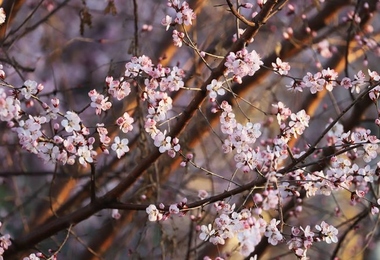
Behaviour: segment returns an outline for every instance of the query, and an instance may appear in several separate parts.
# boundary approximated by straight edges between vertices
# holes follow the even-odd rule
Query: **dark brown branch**
[[[227,4],[228,5],[230,10],[237,19],[238,19],[248,26],[253,27],[255,26],[255,22],[250,21],[248,20],[236,10],[230,0],[226,0]]]

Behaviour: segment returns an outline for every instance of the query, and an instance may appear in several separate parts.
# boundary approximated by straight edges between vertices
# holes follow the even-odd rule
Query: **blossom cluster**
[[[104,153],[109,154],[109,147],[119,159],[129,151],[128,138],[121,136],[115,136],[112,141],[107,128],[103,123],[98,123],[96,127],[87,128],[80,115],[74,111],[60,111],[60,99],[55,97],[50,99],[50,103],[45,102],[40,99],[39,95],[44,89],[43,85],[31,80],[26,80],[21,88],[16,88],[10,85],[2,84],[7,88],[0,88],[0,120],[7,122],[13,131],[17,133],[21,147],[29,152],[37,155],[46,162],[66,164],[73,164],[77,161],[84,166],[95,161],[98,154],[94,145],[99,139],[99,146]],[[184,85],[183,78],[185,74],[183,70],[177,67],[167,68],[160,65],[155,66],[149,58],[145,56],[131,58],[133,59],[126,64],[124,76],[118,79],[108,76],[105,80],[106,86],[103,94],[95,89],[88,92],[90,108],[95,109],[95,114],[100,116],[112,107],[112,99],[123,100],[132,92],[131,85],[135,85],[142,80],[145,86],[141,95],[141,100],[147,103],[145,129],[153,139],[155,145],[161,153],[167,153],[173,158],[180,149],[179,140],[167,135],[165,130],[161,130],[157,127],[157,123],[168,119],[169,114],[172,109],[172,100],[168,92],[179,91]],[[134,118],[127,112],[116,119],[115,123],[125,135],[133,130]],[[39,114],[35,115],[26,112],[26,107],[35,106],[34,101],[42,107]],[[5,78],[5,72],[1,70],[2,78]],[[97,129],[92,133],[90,129]]]
[[[235,237],[238,239],[240,246],[240,253],[245,256],[248,256],[254,249],[261,240],[266,230],[267,224],[265,220],[261,218],[255,218],[248,209],[244,209],[239,213],[229,210],[222,206],[220,210],[220,215],[215,220],[213,224],[203,225],[200,228],[200,232],[199,237],[201,240],[208,241],[216,245],[221,244],[225,244],[226,239]],[[268,236],[272,237],[272,233],[270,235],[268,230]],[[220,207],[218,204],[214,207]]]
[[[90,136],[90,132],[88,128],[84,126],[81,119],[78,114],[72,111],[67,111],[64,114],[59,111],[59,99],[55,98],[50,99],[50,104],[41,101],[37,96],[44,88],[43,85],[31,80],[26,80],[22,87],[8,91],[2,88],[0,90],[0,120],[6,121],[15,133],[17,133],[21,147],[29,152],[37,155],[46,162],[59,162],[63,164],[73,164],[76,158],[82,164],[92,163],[97,153],[93,147],[95,139]],[[31,99],[38,101],[42,108],[40,115],[32,115],[25,112],[22,107],[21,97],[30,105],[34,105]],[[53,131],[51,136],[49,137],[45,128],[49,128],[49,124],[53,125]]]
[[[289,249],[293,251],[296,256],[301,259],[309,259],[306,254],[308,249],[312,246],[313,242],[325,241],[327,244],[334,243],[338,243],[338,230],[333,226],[328,224],[323,220],[320,225],[315,225],[315,232],[311,231],[311,227],[309,225],[304,228],[300,227],[291,227],[291,239],[287,242]]]
[[[58,259],[57,255],[58,255],[57,253],[53,253],[53,255],[49,256],[45,256],[43,253],[39,252],[37,253],[32,253],[28,256],[23,258],[23,260],[43,260],[47,259],[52,260],[56,260]],[[50,249],[49,251],[51,251]]]
[[[144,55],[139,57],[133,57],[130,62],[126,62],[124,76],[116,80],[111,77],[107,77],[106,81],[108,89],[108,93],[119,100],[123,99],[131,93],[131,85],[136,85],[140,81],[144,82],[144,87],[141,96],[141,100],[147,104],[147,112],[144,129],[150,135],[153,140],[155,145],[161,153],[166,153],[173,158],[180,149],[178,138],[168,136],[166,130],[163,131],[158,128],[157,123],[168,119],[169,114],[173,106],[173,102],[168,92],[174,92],[184,87],[183,79],[185,75],[184,71],[176,66],[172,68],[164,67],[159,64],[155,66],[150,58]],[[115,137],[113,145],[111,147],[117,154],[119,158],[129,151],[128,145],[128,139],[125,138]],[[132,131],[134,119],[126,111],[123,116],[117,119],[116,123],[124,133]],[[109,145],[103,142],[104,147]]]
[[[349,90],[353,93],[359,93],[366,84],[370,82],[375,82],[379,83],[380,79],[379,74],[375,71],[368,70],[369,79],[361,70],[355,75],[354,74],[354,79],[352,79],[345,77],[338,81],[338,74],[335,70],[328,68],[314,74],[307,72],[305,76],[300,80],[295,80],[291,85],[287,85],[288,90],[302,92],[304,88],[308,88],[312,94],[322,91],[326,89],[326,90],[331,92],[335,87],[339,86]],[[369,93],[370,98],[375,101],[379,98],[379,86],[375,86]],[[279,70],[278,65],[273,64],[275,70]]]
[[[167,29],[173,24],[171,23],[183,25],[189,26],[187,25],[192,25],[192,21],[195,20],[196,16],[194,12],[189,6],[189,4],[185,1],[184,0],[181,4],[179,0],[168,0],[168,6],[172,8],[176,11],[175,17],[174,18],[168,15],[161,21],[162,25],[166,26],[166,30]]]
[[[236,166],[246,172],[253,169],[257,170],[267,178],[267,189],[260,194],[258,193],[253,196],[256,207],[252,210],[257,214],[261,214],[265,211],[278,208],[279,200],[300,197],[301,190],[305,190],[307,197],[319,195],[330,195],[333,191],[352,190],[351,205],[354,205],[369,192],[370,185],[379,178],[378,174],[380,167],[380,162],[374,170],[368,163],[377,158],[379,141],[376,136],[370,134],[370,130],[362,128],[357,128],[352,131],[344,132],[341,123],[336,123],[326,135],[327,144],[347,151],[331,158],[327,170],[307,173],[307,169],[299,169],[295,171],[280,175],[275,172],[282,166],[281,160],[289,159],[289,152],[287,144],[291,138],[301,136],[309,126],[310,117],[306,114],[304,110],[294,113],[281,102],[273,105],[273,112],[276,116],[280,129],[280,135],[270,140],[259,143],[267,146],[265,150],[260,150],[260,146],[252,149],[252,143],[242,149],[242,141],[245,135],[236,130],[244,128],[237,122],[231,106],[224,100],[220,106],[221,113],[220,120],[222,133],[229,135],[223,145],[224,152],[236,151],[235,161],[241,160]],[[298,85],[301,90],[307,86],[313,94],[326,88],[329,92],[339,85],[358,94],[365,84],[371,82],[377,84],[380,78],[377,72],[368,70],[369,79],[360,71],[355,75],[353,80],[346,78],[338,80],[336,71],[328,69],[313,75],[309,72]],[[314,241],[324,241],[328,243],[336,243],[338,230],[333,226],[323,222],[315,227],[316,231],[312,232],[309,225],[305,229],[292,227],[292,238],[287,242],[290,248],[300,259],[307,259],[306,253]],[[229,232],[226,236],[224,230],[232,230],[224,228],[220,231],[215,229],[219,225],[203,225],[200,238],[204,240],[208,238],[211,243],[223,242],[224,237],[229,238]],[[284,236],[277,230],[278,220],[272,219],[264,234],[268,237],[270,243],[275,246]],[[379,98],[379,86],[374,86],[369,93],[370,98],[375,101]],[[370,202],[372,214],[379,214],[379,203]],[[302,211],[302,200],[298,199],[293,214],[297,214]],[[273,64],[274,69],[285,75],[287,68],[282,72],[280,59],[277,64]],[[218,89],[216,82],[208,89],[215,98]],[[296,158],[302,155],[302,152],[294,150],[292,156]],[[241,151],[250,152],[242,156]],[[231,138],[237,133],[238,139]],[[353,162],[361,158],[362,162]],[[260,137],[261,134],[257,134],[256,139]],[[363,167],[358,165],[368,164]],[[260,126],[256,129],[260,132]],[[215,221],[219,221],[219,216]],[[219,234],[223,234],[220,239]],[[223,219],[227,218],[223,215]]]
[[[170,26],[179,25],[188,26],[193,24],[193,20],[197,17],[196,16],[193,10],[193,9],[190,8],[188,3],[184,0],[181,4],[179,0],[168,0],[168,6],[175,10],[175,17],[167,15],[162,19],[161,24],[166,27],[166,30],[168,30]],[[185,34],[182,32],[177,30],[173,30],[172,34],[173,42],[175,46],[180,47],[182,46],[183,40],[185,38]]]
[[[218,95],[222,95],[221,96],[225,94],[225,90],[223,87],[223,82],[219,81],[215,79],[213,79],[210,84],[208,84],[206,88],[209,92],[209,97],[211,102],[215,102]]]
[[[309,226],[305,228],[295,226],[291,228],[291,236],[289,237],[278,229],[281,221],[274,218],[267,222],[261,217],[255,217],[250,210],[246,209],[236,212],[234,206],[224,202],[218,202],[213,205],[219,213],[212,224],[204,225],[200,226],[199,230],[200,232],[199,237],[201,240],[208,241],[216,245],[220,244],[224,245],[227,239],[235,237],[239,240],[240,253],[244,256],[247,256],[254,251],[255,247],[261,240],[264,236],[268,239],[268,243],[274,246],[284,242],[288,244],[289,249],[293,251],[295,255],[302,259],[308,259],[306,255],[307,250],[312,246],[314,242],[318,242],[323,241],[329,244],[338,242],[338,231],[334,226],[330,225],[323,221],[320,225],[315,225],[314,233]]]
[[[272,62],[272,66],[274,70],[275,71],[280,75],[287,75],[290,69],[290,66],[288,62],[284,62],[279,58],[277,56],[275,64],[274,62],[273,64]]]
[[[297,136],[302,135],[305,130],[309,125],[310,118],[303,109],[295,114],[281,102],[273,105],[273,112],[277,118],[281,134],[265,143],[265,142],[255,148],[252,147],[261,135],[262,124],[258,123],[254,123],[248,122],[244,125],[237,122],[231,106],[227,101],[223,101],[220,106],[221,113],[220,117],[221,129],[222,133],[227,135],[222,146],[224,152],[227,153],[234,151],[235,154],[234,158],[236,163],[236,167],[243,170],[243,172],[248,172],[257,169],[266,174],[278,170],[278,165],[282,165],[280,162],[288,157],[287,144],[292,137],[297,138]]]
[[[164,67],[160,65],[155,66],[149,58],[145,56],[131,58],[133,59],[126,64],[125,76],[133,79],[142,78],[144,81],[145,88],[142,94],[142,101],[147,102],[147,114],[144,127],[146,131],[154,141],[154,145],[158,148],[161,153],[168,153],[169,156],[174,157],[180,149],[179,138],[168,136],[166,130],[163,131],[159,129],[157,123],[168,119],[168,115],[172,108],[172,99],[168,93],[176,91],[184,87],[183,79],[185,75],[184,71],[176,66],[172,68]]]
[[[289,149],[288,144],[291,139],[301,136],[309,126],[310,116],[303,110],[294,113],[284,103],[280,102],[272,105],[272,116],[277,119],[279,134],[273,138],[263,139],[262,133],[264,124],[248,122],[244,124],[238,122],[231,105],[226,101],[216,102],[217,96],[225,94],[224,82],[214,79],[207,87],[209,94],[210,101],[219,105],[215,111],[220,111],[220,121],[221,131],[225,136],[222,147],[225,153],[234,152],[236,167],[246,173],[251,172],[257,172],[266,179],[264,192],[254,194],[253,199],[255,207],[251,210],[245,209],[239,212],[235,211],[234,207],[224,202],[215,203],[218,214],[212,224],[201,225],[199,238],[214,244],[224,244],[228,238],[237,237],[242,255],[249,255],[263,237],[267,237],[270,244],[275,245],[286,241],[289,248],[298,258],[307,259],[306,253],[314,242],[324,241],[328,243],[336,243],[338,231],[335,227],[324,222],[315,226],[315,230],[311,232],[311,227],[293,227],[291,236],[287,240],[287,235],[277,229],[281,221],[273,218],[267,223],[263,218],[253,216],[252,214],[259,216],[270,210],[277,209],[285,200],[296,199],[296,204],[294,210],[290,212],[296,217],[302,210],[302,203],[301,192],[305,191],[307,197],[319,195],[330,195],[333,191],[345,190],[352,191],[351,204],[354,205],[368,193],[371,183],[378,180],[379,162],[376,169],[368,165],[361,167],[362,163],[367,164],[377,157],[379,140],[366,129],[362,128],[357,128],[347,132],[343,132],[343,127],[338,121],[332,128],[330,120],[329,130],[325,136],[326,144],[337,148],[337,155],[331,157],[328,165],[325,170],[310,172],[304,167],[284,173],[279,173],[290,154],[295,159],[300,157],[304,153],[299,149]],[[336,71],[327,69],[319,73],[313,74],[309,73],[294,85],[300,89],[308,88],[314,94],[325,89],[331,91],[338,85],[355,92],[359,93],[365,84],[371,82],[376,84],[380,78],[377,72],[369,71],[369,80],[361,71],[355,75],[353,80],[346,78],[339,80]],[[247,75],[253,75],[260,65],[255,67],[250,64],[249,70],[245,68],[245,57],[251,54],[244,50],[236,55],[230,54],[226,62],[226,76],[230,73],[241,78]],[[152,205],[147,208],[147,212],[151,221],[157,221],[165,219],[165,215],[178,213],[176,206],[169,212]],[[273,65],[273,69],[280,75],[286,75],[291,67],[287,64],[278,59]],[[372,100],[377,100],[380,92],[377,87],[373,87],[369,93]],[[157,133],[153,119],[146,127],[148,132]],[[379,213],[379,205],[372,202],[370,206],[373,214]],[[261,63],[258,59],[255,64]],[[314,158],[318,158],[318,152]],[[170,142],[169,138],[166,143]]]
[[[187,210],[187,199],[186,198],[182,199],[179,203],[171,204],[168,209],[168,210],[165,211],[165,205],[161,202],[158,208],[153,204],[149,205],[146,209],[146,214],[147,212],[149,221],[161,221],[168,219],[170,215],[174,215],[183,216],[186,214]]]
[[[111,108],[112,104],[112,103],[108,101],[108,97],[106,97],[103,95],[99,93],[94,89],[95,90],[90,91],[88,94],[92,101],[90,105],[96,109],[96,114],[99,115],[100,115],[102,111],[106,111]]]
[[[296,113],[292,113],[290,109],[281,102],[276,103],[278,104],[273,104],[273,111],[277,118],[278,123],[280,127],[281,135],[286,139],[284,140],[289,140],[290,138],[299,136],[303,134],[305,130],[309,125],[310,116],[306,114],[305,110],[302,110]]]
[[[260,129],[261,125],[259,123],[253,124],[250,122],[248,122],[244,125],[237,122],[231,106],[227,101],[222,101],[220,108],[222,112],[220,116],[221,129],[222,133],[227,135],[226,139],[224,140],[223,149],[225,153],[231,152],[234,149],[236,153],[235,158],[237,168],[242,168],[244,172],[250,171],[256,168],[262,161],[262,159],[259,151],[252,149],[253,145],[260,136],[261,134]]]
[[[11,239],[9,234],[4,234],[6,235],[1,235],[0,238],[0,259],[3,259],[3,255],[6,250],[8,249],[11,244],[12,244]],[[0,226],[1,228],[2,224],[0,221]]]
[[[35,260],[46,259],[44,258],[39,258],[42,257],[42,254],[37,254],[33,253],[28,256],[23,258],[23,260]],[[57,259],[55,258],[50,258],[53,259]]]
[[[226,68],[224,74],[226,77],[230,73],[232,73],[234,82],[242,83],[242,78],[248,75],[253,76],[260,68],[263,63],[258,53],[254,50],[250,52],[245,48],[235,53],[231,51],[226,58],[226,60],[224,64]]]
[[[279,226],[284,223],[276,218],[266,219],[261,215],[267,211],[278,210],[285,200],[296,199],[295,213],[302,212],[301,190],[306,192],[306,196],[329,195],[335,191],[346,190],[351,192],[351,205],[366,197],[372,183],[378,180],[379,162],[375,169],[367,164],[376,159],[379,149],[379,140],[366,129],[358,128],[344,133],[342,124],[336,123],[326,135],[325,142],[339,152],[329,158],[326,169],[318,171],[309,171],[307,167],[294,168],[285,173],[281,172],[284,167],[284,162],[299,158],[303,152],[299,149],[289,147],[290,139],[301,137],[309,126],[310,117],[305,110],[294,112],[282,102],[273,103],[271,118],[277,118],[278,133],[275,137],[264,139],[264,123],[238,122],[232,107],[227,101],[217,102],[217,97],[224,95],[227,89],[223,85],[231,81],[241,84],[243,77],[252,76],[264,65],[258,53],[244,48],[240,51],[228,53],[224,62],[224,81],[213,78],[206,88],[210,99],[220,112],[220,130],[224,136],[222,148],[225,153],[232,153],[236,168],[244,173],[255,172],[266,180],[261,192],[252,194],[254,205],[252,209],[235,210],[235,206],[222,201],[213,204],[218,215],[212,223],[198,227],[200,239],[218,245],[224,245],[227,239],[237,238],[241,253],[245,256],[249,255],[263,238],[267,238],[269,243],[274,246],[286,242],[290,250],[300,259],[307,259],[307,250],[316,242],[337,243],[338,229],[323,221],[312,230],[311,226],[301,227],[291,227],[291,235],[285,233]],[[94,127],[88,127],[82,119],[80,113],[75,111],[61,111],[59,99],[53,98],[46,103],[41,100],[39,95],[44,89],[43,85],[31,80],[26,80],[21,88],[9,87],[12,91],[0,88],[0,120],[5,121],[18,136],[20,144],[24,149],[39,156],[46,162],[73,164],[77,161],[83,165],[95,162],[98,153],[94,144],[98,144],[103,153],[114,152],[117,158],[121,158],[129,152],[129,140],[126,135],[136,130],[134,126],[136,115],[125,110],[112,123],[112,127],[118,128],[121,133],[111,138],[107,126],[100,122]],[[184,80],[185,72],[177,66],[170,68],[159,64],[155,65],[149,57],[144,56],[134,57],[126,64],[124,75],[116,80],[111,76],[105,77],[105,88],[101,91],[94,89],[88,92],[88,106],[99,119],[111,108],[114,100],[122,101],[132,93],[136,94],[145,108],[139,116],[145,121],[140,125],[150,137],[154,145],[160,153],[165,153],[174,158],[181,148],[178,138],[169,134],[169,119],[174,115],[172,93],[184,88]],[[330,91],[339,86],[358,94],[369,83],[377,84],[380,80],[379,74],[375,71],[368,70],[369,78],[360,70],[352,79],[347,77],[339,80],[336,70],[328,68],[316,73],[307,72],[302,78],[294,80],[289,89],[300,92],[307,88],[312,95],[325,90]],[[172,36],[175,45],[181,47],[186,36],[185,26],[192,25],[196,15],[186,1],[169,0],[167,5],[176,11],[174,16],[167,15],[162,21],[167,31],[170,26],[181,25],[184,31],[173,30]],[[182,216],[189,210],[185,199],[168,207],[161,203],[158,207],[152,204],[146,208],[149,221],[163,221],[174,215]],[[272,64],[273,71],[280,75],[289,75],[290,64],[278,58]],[[42,112],[36,116],[26,112],[26,104],[32,105],[33,101],[40,104]],[[0,238],[0,254],[11,244],[9,234]],[[321,55],[328,58],[331,54],[328,42],[322,42],[319,46]],[[369,97],[376,103],[380,96],[380,86],[374,86],[369,93]],[[372,202],[371,209],[373,214],[379,213],[379,207]],[[199,198],[204,199],[209,195],[203,189],[199,194]],[[115,209],[112,214],[116,220],[121,215]],[[39,259],[39,255],[32,254],[25,259]],[[186,165],[193,157],[191,153],[182,164]],[[5,73],[0,66],[0,78],[5,79]],[[6,18],[1,16],[2,8],[0,8],[0,25]],[[315,153],[313,158],[318,159],[319,153]],[[293,33],[289,28],[287,35]],[[257,1],[263,5],[266,1]],[[351,19],[356,21],[355,14]],[[380,126],[380,118],[376,123]],[[253,6],[245,4],[247,8]]]
[[[334,226],[330,225],[323,221],[320,225],[315,225],[314,233],[309,226],[305,228],[295,226],[291,228],[291,236],[289,237],[278,229],[281,221],[273,218],[268,222],[263,219],[258,211],[255,212],[256,216],[248,209],[243,209],[238,212],[235,209],[235,204],[230,204],[223,201],[213,203],[218,215],[212,223],[205,225],[198,226],[199,236],[200,240],[208,241],[216,245],[224,245],[227,239],[236,238],[239,242],[239,248],[242,255],[247,256],[254,250],[263,237],[267,238],[269,243],[274,246],[280,243],[286,242],[289,248],[294,254],[302,259],[307,259],[306,253],[313,243],[323,241],[327,243],[337,243],[338,239],[338,231]],[[152,204],[146,209],[148,215],[149,221],[162,221],[167,219],[171,215],[176,215],[183,216],[187,210],[187,200],[185,199],[179,203],[170,205],[169,209],[164,210],[165,206],[161,203],[158,208]],[[257,192],[256,195],[261,195]]]

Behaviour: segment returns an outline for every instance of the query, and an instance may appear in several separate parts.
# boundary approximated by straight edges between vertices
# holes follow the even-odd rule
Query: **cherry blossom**
[[[345,89],[349,89],[352,88],[352,83],[350,78],[345,77],[340,81],[340,85],[344,87]]]
[[[159,84],[161,92],[162,91],[167,91],[165,90],[173,91],[177,91],[185,86],[184,85],[183,79],[185,75],[185,72],[181,69],[176,66],[175,65],[172,69],[166,68],[161,68],[165,71],[161,78],[161,80]],[[154,77],[154,75],[151,76]]]
[[[154,145],[159,148],[160,153],[163,153],[168,152],[169,156],[173,158],[175,157],[177,151],[178,152],[180,149],[180,147],[178,138],[173,138],[169,136],[166,136],[166,130],[163,132],[160,131],[152,137],[154,140]]]
[[[250,52],[245,48],[235,54],[231,52],[227,57],[225,63],[226,69],[224,73],[227,76],[230,72],[234,75],[233,77],[236,82],[241,83],[242,78],[247,75],[252,76],[258,71],[263,63],[260,58],[260,57],[254,49]]]
[[[5,234],[0,236],[0,259],[3,259],[3,255],[4,253],[12,244],[11,238],[9,234]],[[1,228],[2,224],[0,221],[0,226]]]
[[[0,64],[0,79],[5,79],[6,75],[4,69],[3,71],[3,66],[4,65]],[[1,9],[0,11],[1,13]]]
[[[136,77],[142,72],[149,74],[153,67],[153,64],[150,58],[144,55],[137,57],[133,57],[130,62],[127,62],[125,66],[126,69],[124,75],[128,78],[134,78]]]
[[[114,80],[113,77],[109,76],[105,80],[108,87],[108,93],[118,100],[122,100],[123,99],[131,93],[131,90],[130,83],[124,80],[124,77],[122,77],[118,80]]]
[[[183,40],[185,36],[185,34],[181,32],[176,31],[178,30],[173,30],[172,34],[173,42],[175,46],[180,47],[182,46]]]
[[[21,104],[19,100],[12,96],[8,96],[5,91],[4,89],[0,88],[0,120],[5,121],[11,121],[12,119],[16,119],[20,118],[21,106]]]
[[[65,120],[64,118],[61,122],[61,124],[65,129],[65,131],[70,133],[74,131],[80,131],[81,129],[81,124],[80,126],[81,121],[80,117],[74,112],[70,111],[67,111],[65,115]]]
[[[287,75],[289,70],[290,70],[290,66],[288,62],[284,62],[279,58],[277,56],[276,60],[276,63],[272,63],[273,70],[278,72],[278,74],[283,75]]]
[[[205,226],[207,225],[202,225],[201,228],[201,233],[199,234],[199,238],[202,240],[206,241],[207,240],[216,233],[215,230],[212,229],[212,225],[210,223],[209,225]]]
[[[101,147],[102,151],[107,153],[108,152],[107,148],[109,145],[111,141],[111,139],[108,135],[108,131],[107,128],[104,127],[104,124],[97,124],[97,131],[99,135],[99,140],[101,144]]]
[[[103,96],[105,95],[100,94],[94,89],[95,90],[91,90],[88,94],[92,101],[90,105],[96,109],[96,114],[99,115],[100,115],[102,111],[106,111],[111,108],[112,104],[108,101],[108,97]]]
[[[152,118],[157,121],[161,121],[166,119],[167,114],[172,108],[172,100],[170,96],[165,92],[150,90],[152,91],[147,91],[148,95],[148,108],[149,118],[153,117]]]
[[[38,254],[37,255],[33,253],[31,254],[27,257],[24,257],[23,260],[40,260],[41,258],[37,256]]]
[[[26,80],[28,81],[25,81],[23,86],[20,90],[21,93],[26,99],[30,99],[32,95],[36,95],[39,91],[38,85],[37,82],[30,80]]]
[[[133,125],[134,119],[127,113],[129,112],[125,112],[122,117],[120,117],[116,120],[116,124],[119,125],[119,126],[123,133],[125,133],[129,132],[133,130]]]
[[[116,219],[116,220],[120,219],[121,215],[119,211],[117,209],[113,209],[112,212],[112,218]]]
[[[92,150],[92,146],[83,145],[85,146],[80,146],[77,151],[78,157],[78,159],[79,163],[85,166],[88,164],[86,163],[92,163],[94,162],[93,158],[96,154],[96,152]]]
[[[162,219],[163,217],[162,213],[157,209],[155,205],[151,204],[147,209],[146,207],[146,212],[148,215],[149,221],[158,221]]]
[[[196,17],[195,14],[192,9],[191,9],[186,1],[184,1],[181,6],[178,6],[180,12],[178,12],[174,21],[179,24],[183,24],[187,26],[190,25],[192,25],[192,19],[193,21]]]
[[[352,87],[351,91],[352,93],[354,92],[358,93],[360,92],[362,87],[364,86],[366,77],[365,78],[365,74],[361,71],[360,71],[355,75],[354,76],[355,80],[353,81],[352,82]]]
[[[210,101],[214,102],[217,96],[219,95],[223,95],[225,94],[225,90],[223,88],[223,83],[214,79],[214,80],[211,81],[211,84],[207,85],[207,89],[209,92]]]
[[[174,19],[174,23],[179,24],[183,24],[187,26],[192,25],[192,21],[196,18],[196,16],[192,9],[190,8],[188,3],[184,0],[181,5],[179,1],[174,1],[168,0],[168,5],[176,10],[176,15]],[[166,30],[169,30],[168,29],[171,24],[173,19],[170,16],[166,15],[166,17],[161,21],[162,25],[166,26]]]
[[[114,138],[114,142],[111,146],[111,149],[115,151],[117,155],[118,158],[120,158],[126,153],[129,151],[129,147],[128,146],[129,140],[125,138],[121,139],[119,138],[121,137],[117,136]]]
[[[364,144],[363,146],[365,153],[363,156],[363,160],[367,163],[368,163],[372,160],[376,158],[378,154],[378,145],[376,144]]]
[[[198,196],[200,199],[204,199],[208,197],[209,196],[207,191],[203,190],[199,190],[198,192]]]
[[[308,259],[307,255],[307,251],[312,245],[314,241],[314,236],[315,234],[310,230],[310,226],[306,226],[306,228],[298,227],[292,227],[291,230],[292,235],[291,239],[287,242],[289,249],[293,251],[295,255],[301,259]]]
[[[4,24],[6,19],[6,15],[4,9],[2,8],[0,8],[0,25]]]
[[[338,241],[338,236],[337,238],[338,231],[336,228],[331,225],[327,224],[326,222],[322,221],[323,222],[319,225],[316,225],[315,228],[319,231],[322,236],[322,238],[325,242],[329,244],[333,242],[333,243],[337,243]]]
[[[157,122],[153,119],[152,118],[148,118],[145,122],[145,131],[150,135],[153,140],[155,137],[160,131],[156,126]]]
[[[333,56],[332,49],[333,49],[330,45],[329,41],[325,39],[317,44],[317,50],[320,55],[325,58],[329,58]]]
[[[274,246],[278,244],[283,238],[282,234],[280,232],[277,228],[277,225],[281,222],[278,220],[274,219],[273,218],[267,226],[264,234],[267,238],[268,236],[268,242]]]
[[[172,204],[171,206],[170,204],[169,211],[172,215],[173,214],[178,214],[180,211],[177,204]]]
[[[375,102],[376,101],[379,99],[380,95],[380,85],[378,86],[377,86],[370,91],[369,94],[370,99]]]
[[[166,31],[169,29],[172,22],[172,17],[168,15],[167,15],[162,19],[161,24],[166,27]]]

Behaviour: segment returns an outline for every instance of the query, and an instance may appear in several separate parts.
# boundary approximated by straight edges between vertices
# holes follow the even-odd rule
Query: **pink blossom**
[[[147,118],[149,119],[146,119],[144,127],[145,127],[145,131],[154,139],[155,137],[159,132],[159,131],[156,126],[157,122],[153,119],[151,118]]]
[[[380,76],[377,71],[372,71],[368,69],[368,73],[370,77],[370,80],[376,81],[380,81]]]
[[[20,118],[21,106],[20,101],[12,96],[7,96],[4,91],[4,90],[0,88],[0,120],[5,121],[10,121],[15,118],[16,119]]]
[[[117,219],[115,220],[120,219],[121,215],[118,210],[119,209],[112,209],[112,218]]]
[[[174,21],[175,23],[179,24],[183,24],[187,26],[192,24],[192,19],[193,21],[196,17],[195,13],[193,11],[189,6],[187,2],[185,0],[180,6],[180,4],[179,0],[174,0],[176,1],[168,1],[168,5],[176,10],[176,15]],[[171,17],[167,15],[162,21],[162,25],[166,26],[167,31],[169,27],[172,22],[172,17]]]
[[[346,89],[348,89],[352,87],[351,79],[346,77],[345,77],[340,81],[340,85],[344,87]]]
[[[267,238],[268,236],[268,242],[273,245],[277,245],[283,238],[282,234],[280,232],[277,228],[277,225],[281,222],[278,220],[274,219],[273,218],[267,226],[264,234]]]
[[[166,27],[166,31],[168,30],[172,22],[172,17],[171,17],[168,15],[166,15],[165,18],[162,19],[161,24]]]
[[[6,75],[4,69],[3,71],[3,66],[4,65],[0,64],[0,79],[5,79]],[[1,7],[0,9],[2,9]]]
[[[158,221],[162,219],[163,217],[162,213],[157,209],[155,205],[152,204],[150,205],[146,208],[146,212],[148,215],[149,222],[150,221]]]
[[[171,206],[170,204],[169,211],[172,215],[173,214],[178,214],[180,211],[177,204],[172,204]]]
[[[211,82],[211,84],[208,84],[207,87],[206,87],[209,92],[210,101],[214,102],[217,96],[220,95],[224,95],[225,93],[225,91],[223,87],[223,83],[214,79]]]
[[[354,90],[356,93],[359,93],[361,89],[362,85],[363,87],[365,83],[365,74],[361,71],[360,71],[355,75],[354,76],[355,80],[353,81],[352,82],[352,87],[351,91],[353,94]]]
[[[33,253],[31,254],[27,257],[24,257],[23,260],[40,260],[41,258],[37,256],[40,254],[37,254],[37,255]]]
[[[332,91],[333,89],[337,84],[336,80],[338,77],[338,73],[334,70],[329,68],[327,69],[322,70],[322,76],[325,80],[325,84],[324,86],[328,91]]]
[[[128,146],[129,140],[125,138],[121,139],[119,138],[121,137],[117,136],[114,138],[114,142],[111,146],[111,149],[115,151],[116,153],[118,158],[120,159],[123,155],[129,151],[129,147]]]
[[[371,206],[371,214],[375,215],[378,214],[379,214],[379,208],[374,206]]]
[[[278,74],[283,75],[287,75],[290,69],[290,66],[288,62],[284,62],[278,57],[277,56],[276,63],[272,63],[272,66],[274,70],[278,72]]]
[[[5,23],[6,17],[6,16],[5,12],[3,8],[0,8],[0,25]]]
[[[123,99],[131,93],[131,89],[130,84],[129,82],[125,81],[124,77],[122,77],[118,80],[114,80],[113,77],[106,77],[106,83],[108,87],[108,93],[118,100],[122,100]]]
[[[80,131],[81,129],[81,125],[80,127],[81,120],[77,114],[75,112],[67,111],[65,117],[66,118],[61,121],[61,125],[65,128],[66,132]]]
[[[166,118],[167,113],[172,109],[172,100],[170,96],[165,92],[150,90],[151,91],[147,91],[149,99],[148,100],[148,113],[149,113],[148,117],[151,118],[151,116],[154,120],[159,121],[165,120]]]
[[[174,45],[178,47],[181,47],[183,42],[183,38],[185,37],[184,33],[180,32],[176,31],[178,30],[173,30],[172,36]]]
[[[30,80],[26,80],[23,85],[24,86],[20,89],[22,96],[23,94],[26,99],[30,99],[32,95],[36,95],[39,92],[37,86],[37,82]]]
[[[78,159],[79,163],[86,167],[87,163],[91,163],[95,160],[93,160],[93,156],[95,156],[95,151],[92,151],[91,147],[84,145],[85,146],[80,146],[77,151],[78,157],[79,157]]]
[[[231,72],[239,83],[243,77],[248,75],[253,76],[255,72],[259,70],[261,65],[263,65],[263,63],[260,58],[260,57],[254,49],[250,53],[245,48],[235,54],[232,52],[227,56],[225,64],[226,68],[224,74],[227,75]]]
[[[99,115],[101,114],[101,111],[106,111],[111,108],[112,104],[108,101],[108,97],[104,97],[104,95],[100,94],[94,89],[95,90],[91,90],[88,94],[91,99],[91,107],[97,108],[96,109],[96,114]]]
[[[133,130],[133,125],[134,119],[127,113],[129,112],[125,112],[122,117],[120,117],[116,120],[116,124],[119,126],[123,133],[125,133],[129,132]]]
[[[212,236],[215,234],[215,230],[213,229],[211,224],[207,225],[206,227],[206,225],[202,225],[201,228],[201,233],[199,234],[199,238],[202,240],[206,241]]]
[[[322,236],[322,238],[325,242],[329,244],[333,242],[333,243],[337,243],[338,241],[338,236],[337,238],[338,231],[334,226],[330,225],[323,221],[322,222],[320,225],[316,225],[315,228],[319,231]]]
[[[171,143],[171,137],[169,136],[165,136],[166,132],[159,132],[154,138],[154,145],[159,148],[160,153],[164,153],[172,148]]]

